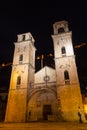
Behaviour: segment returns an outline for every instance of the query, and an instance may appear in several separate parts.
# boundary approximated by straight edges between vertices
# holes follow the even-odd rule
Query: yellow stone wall
[[[26,102],[24,102],[28,100],[27,99],[26,94],[27,96],[26,92],[27,93],[26,89],[21,89],[23,90],[18,89],[20,90],[10,90],[9,93],[8,100],[7,109],[6,113],[5,122],[25,122],[26,118]]]

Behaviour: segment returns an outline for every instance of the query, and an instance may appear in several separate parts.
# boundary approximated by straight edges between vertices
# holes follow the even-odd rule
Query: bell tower
[[[25,33],[17,36],[18,38],[16,43],[14,43],[15,47],[13,60],[12,69],[10,84],[9,92],[8,97],[7,107],[6,111],[5,122],[25,122],[27,119],[27,103],[29,91],[34,87],[34,80],[35,64],[35,49],[36,51],[34,44],[35,41],[31,33]]]
[[[58,100],[60,99],[61,110],[61,114],[63,118],[63,120],[68,121],[77,121],[79,120],[78,113],[79,106],[82,112],[82,119],[85,120],[83,111],[83,107],[81,94],[79,81],[78,78],[77,69],[75,61],[75,57],[72,42],[72,33],[70,30],[69,32],[68,23],[67,21],[61,21],[59,22],[55,22],[53,25],[54,34],[52,36],[54,46],[55,64],[56,74],[57,82],[56,87],[57,85],[57,92]]]

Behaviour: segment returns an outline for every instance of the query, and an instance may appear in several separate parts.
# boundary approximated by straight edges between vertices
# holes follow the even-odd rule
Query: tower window
[[[58,29],[58,33],[62,33],[65,32],[63,27],[62,27]]]
[[[22,53],[19,57],[19,61],[23,61],[23,55]]]
[[[25,41],[25,35],[22,35],[22,36],[23,39],[21,40]]]
[[[17,79],[17,85],[18,87],[21,83],[21,76],[18,76]]]
[[[70,80],[68,71],[66,70],[65,69],[64,74],[65,84],[70,84]]]
[[[65,47],[62,47],[61,50],[62,54],[66,54],[66,50]]]

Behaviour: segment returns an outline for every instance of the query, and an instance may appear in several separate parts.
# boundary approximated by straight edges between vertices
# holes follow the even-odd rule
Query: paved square
[[[87,123],[82,123],[82,124],[74,122],[32,122],[28,123],[0,123],[0,130],[87,130]]]

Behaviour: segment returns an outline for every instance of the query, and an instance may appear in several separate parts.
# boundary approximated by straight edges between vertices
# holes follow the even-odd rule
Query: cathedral
[[[81,117],[83,121],[85,121],[85,117],[84,115],[82,99],[80,87],[77,70],[72,40],[72,31],[69,30],[67,21],[58,21],[53,24],[53,34],[51,35],[53,42],[54,51],[54,55],[55,69],[50,67],[46,66],[42,68],[37,72],[35,74],[35,53],[36,49],[34,45],[35,40],[30,32],[28,33],[21,34],[17,35],[17,42],[14,43],[15,46],[13,60],[12,68],[8,98],[6,112],[5,118],[5,122],[19,122],[40,121],[79,121],[78,111],[81,110]]]

